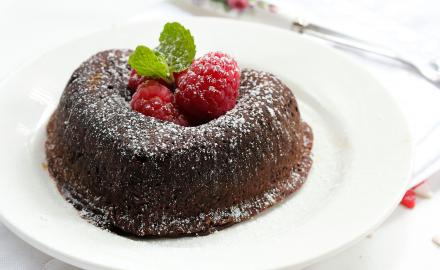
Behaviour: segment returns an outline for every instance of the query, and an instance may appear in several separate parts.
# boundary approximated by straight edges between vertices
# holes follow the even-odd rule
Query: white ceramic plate
[[[188,18],[181,22],[193,31],[198,49],[198,57],[207,51],[220,50],[233,54],[242,67],[251,67],[275,73],[292,88],[300,103],[300,109],[304,119],[312,126],[315,136],[314,163],[309,179],[301,190],[281,204],[253,219],[208,236],[173,239],[135,240],[119,236],[99,229],[81,219],[73,208],[63,200],[42,164],[45,160],[43,146],[47,119],[53,110],[68,79],[75,68],[88,57],[100,50],[112,48],[133,48],[138,44],[155,45],[164,21],[148,21],[100,32],[65,45],[44,55],[18,72],[0,86],[0,116],[2,121],[0,167],[0,204],[2,221],[14,232],[32,245],[55,257],[80,267],[91,269],[278,269],[286,267],[302,267],[343,249],[377,227],[393,210],[404,192],[409,175],[411,148],[408,128],[394,101],[368,73],[336,52],[290,32],[260,25],[216,19]]]

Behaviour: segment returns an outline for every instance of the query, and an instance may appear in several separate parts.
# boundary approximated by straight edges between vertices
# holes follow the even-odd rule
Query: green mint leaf
[[[196,52],[196,47],[194,41],[194,39],[191,34],[190,31],[177,22],[173,22],[165,24],[164,28],[159,38],[160,44],[156,50],[160,52],[165,57],[171,72],[179,72],[186,69],[190,65],[194,59]]]
[[[140,45],[136,47],[135,51],[130,55],[128,62],[131,67],[136,70],[139,75],[146,76],[152,78],[161,78],[168,81],[170,76],[170,71],[165,58],[161,53],[152,50],[145,46]]]

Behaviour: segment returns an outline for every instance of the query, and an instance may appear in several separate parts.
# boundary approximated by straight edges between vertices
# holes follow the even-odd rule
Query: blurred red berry
[[[233,9],[243,10],[247,8],[249,5],[249,1],[247,0],[228,0],[227,2],[230,8],[231,7]]]
[[[408,208],[414,208],[416,201],[415,203],[416,198],[414,190],[410,189],[405,193],[405,194],[400,203],[401,204],[404,206]]]

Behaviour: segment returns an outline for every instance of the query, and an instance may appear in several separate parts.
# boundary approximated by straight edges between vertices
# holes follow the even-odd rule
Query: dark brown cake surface
[[[252,70],[242,70],[239,96],[236,107],[224,115],[205,124],[194,127],[185,127],[151,118],[131,110],[129,103],[131,96],[126,87],[130,70],[127,64],[129,50],[108,50],[95,55],[85,62],[74,72],[63,93],[60,102],[47,127],[48,137],[46,144],[46,152],[49,170],[64,197],[78,208],[83,209],[86,217],[96,224],[117,232],[140,236],[172,236],[192,234],[205,234],[250,218],[265,209],[279,202],[299,188],[304,182],[311,166],[312,133],[308,125],[301,121],[296,101],[292,93],[279,79],[268,73]]]

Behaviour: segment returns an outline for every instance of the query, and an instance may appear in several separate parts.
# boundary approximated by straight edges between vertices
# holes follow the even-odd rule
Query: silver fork
[[[377,55],[399,62],[411,70],[417,73],[437,87],[440,88],[440,58],[427,63],[422,62],[405,55],[400,54],[396,51],[386,47],[368,42],[333,30],[328,28],[313,24],[300,19],[295,19],[292,24],[292,29],[299,33],[303,33],[334,43],[335,45],[368,53]]]

